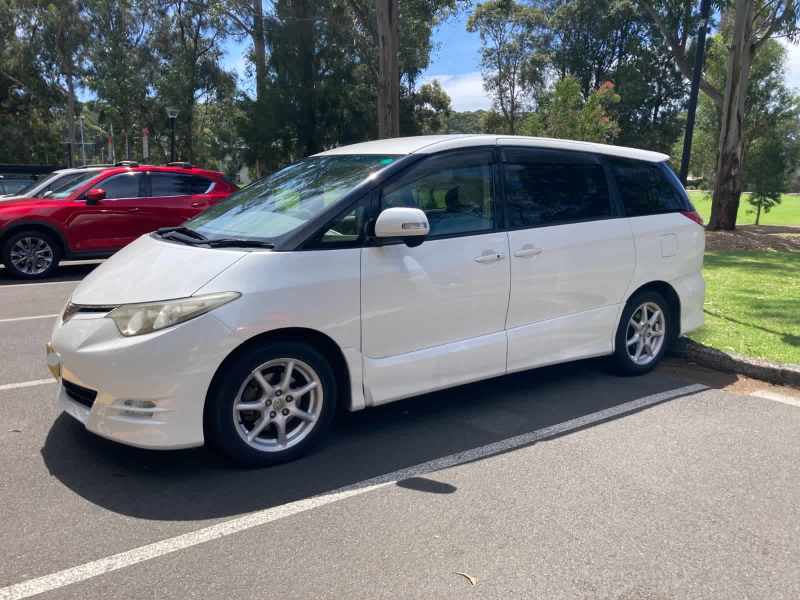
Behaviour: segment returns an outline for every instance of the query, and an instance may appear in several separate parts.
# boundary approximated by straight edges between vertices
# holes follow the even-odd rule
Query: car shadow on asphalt
[[[114,512],[143,519],[177,521],[221,518],[243,514],[330,492],[401,469],[547,427],[654,394],[676,390],[691,382],[673,373],[659,371],[643,377],[623,378],[607,374],[598,360],[565,364],[516,374],[417,397],[368,410],[340,416],[330,436],[308,456],[290,463],[256,470],[238,468],[204,448],[168,452],[148,451],[116,444],[89,433],[71,417],[62,414],[53,424],[41,453],[50,474],[84,499]],[[452,486],[413,478],[399,484],[422,493],[458,493]]]
[[[11,286],[25,284],[63,282],[80,281],[101,263],[95,262],[82,263],[78,264],[73,264],[61,265],[54,276],[42,279],[30,280],[21,279],[10,276],[6,269],[0,266],[0,286]]]

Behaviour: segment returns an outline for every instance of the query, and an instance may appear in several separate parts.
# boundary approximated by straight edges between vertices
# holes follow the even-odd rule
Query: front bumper
[[[57,400],[61,409],[85,425],[88,430],[103,437],[132,446],[155,449],[175,449],[203,445],[203,411],[207,391],[214,374],[223,360],[236,347],[237,342],[230,329],[209,313],[173,327],[149,334],[127,338],[120,335],[113,321],[98,314],[77,314],[66,323],[59,321],[54,328],[51,345],[48,349],[48,365],[55,376],[61,374]],[[91,401],[74,392],[77,388],[66,389],[65,381],[97,393]]]

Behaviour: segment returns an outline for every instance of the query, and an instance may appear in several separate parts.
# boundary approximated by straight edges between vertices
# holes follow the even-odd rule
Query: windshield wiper
[[[168,237],[168,234],[172,234],[174,233],[202,242],[209,240],[205,236],[196,231],[186,227],[180,226],[175,227],[166,227],[160,228],[155,232],[162,237]],[[180,242],[184,240],[179,238]]]
[[[196,231],[185,227],[165,227],[155,231],[163,238],[181,242],[189,245],[208,246],[213,248],[230,247],[257,248],[274,249],[274,244],[265,241],[233,238],[228,238],[210,239]]]
[[[228,247],[257,248],[273,249],[275,244],[263,241],[231,238],[223,238],[219,239],[212,239],[197,243],[207,245],[213,248]]]

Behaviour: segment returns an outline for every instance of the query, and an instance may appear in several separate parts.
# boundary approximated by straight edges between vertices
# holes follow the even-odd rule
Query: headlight
[[[122,305],[109,312],[106,316],[114,321],[120,333],[124,336],[134,336],[149,333],[181,323],[206,313],[241,296],[239,292],[224,292],[179,299],[148,303]]]

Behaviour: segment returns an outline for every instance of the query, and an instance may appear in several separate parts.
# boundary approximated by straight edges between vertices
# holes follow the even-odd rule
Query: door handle
[[[534,246],[530,244],[525,244],[518,250],[514,252],[513,256],[520,258],[524,258],[533,257],[541,254],[543,250]]]
[[[196,208],[205,206],[205,202],[201,201],[191,202],[191,207],[192,207]]]
[[[499,261],[504,259],[505,255],[502,253],[494,251],[486,251],[481,255],[473,259],[479,263],[490,263]]]

